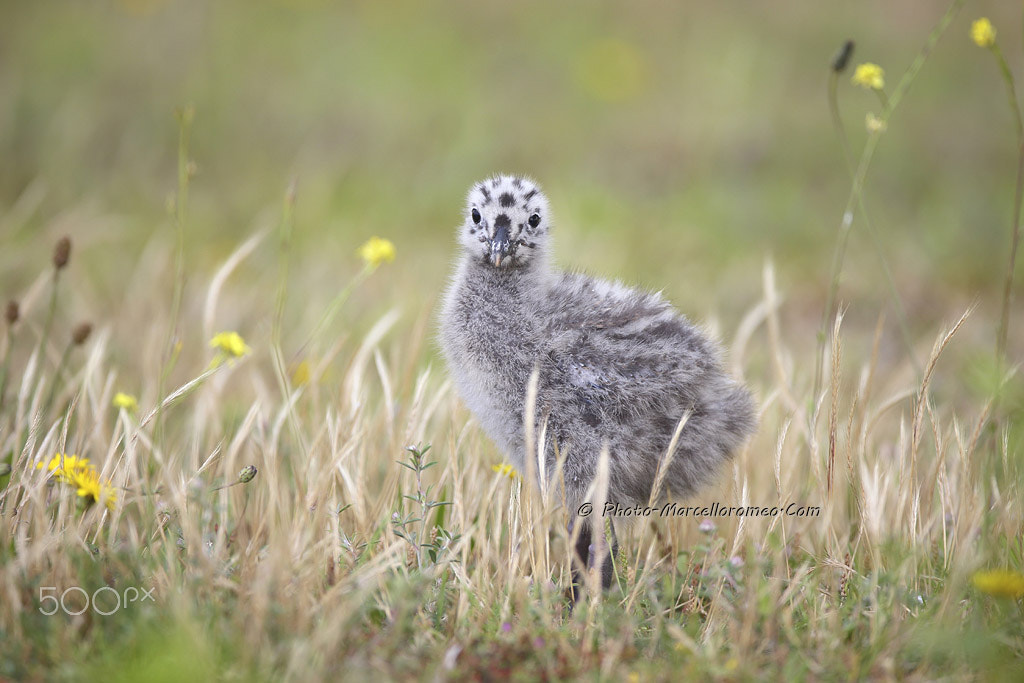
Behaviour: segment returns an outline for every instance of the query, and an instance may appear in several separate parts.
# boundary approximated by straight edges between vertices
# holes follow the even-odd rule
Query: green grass
[[[793,2],[668,8],[658,4],[450,4],[204,3],[126,1],[99,5],[29,3],[0,8],[0,294],[20,303],[20,318],[0,339],[0,677],[31,680],[386,679],[653,679],[1020,678],[1024,643],[1020,600],[984,593],[971,582],[979,569],[1024,570],[1021,381],[997,379],[1021,357],[1024,312],[1012,305],[1005,361],[994,355],[1007,265],[1017,159],[1014,125],[996,63],[967,38],[971,18],[990,15],[1011,68],[1020,73],[1020,8],[975,4],[955,16],[881,134],[862,192],[878,244],[871,244],[858,205],[841,269],[831,266],[851,182],[826,101],[829,60],[844,38],[857,40],[855,59],[885,66],[889,97],[945,9],[905,3],[835,8]],[[688,315],[708,323],[730,347],[729,367],[749,383],[760,402],[760,429],[713,486],[688,504],[821,506],[820,517],[722,518],[702,532],[699,518],[643,519],[622,532],[617,585],[568,610],[565,512],[525,482],[492,470],[501,460],[452,391],[433,344],[434,310],[453,255],[452,233],[469,183],[498,170],[529,172],[544,185],[557,216],[557,262],[663,290]],[[60,452],[87,456],[118,494],[113,508],[92,504],[34,466]],[[127,604],[113,614],[45,615],[43,595],[79,586],[90,595],[103,587],[152,589],[154,600]],[[838,107],[856,157],[866,142],[865,113],[883,113],[877,96],[849,84],[850,71],[838,78]],[[208,341],[224,329],[242,333],[252,353],[214,367]],[[355,249],[373,234],[395,241],[397,260],[374,269],[361,263]],[[56,277],[49,251],[63,234],[72,238],[71,261]],[[906,315],[907,344],[881,266],[884,257]],[[136,412],[111,406],[118,390],[138,397]],[[94,327],[83,345],[69,341],[82,320]],[[173,114],[189,105],[195,119],[180,129]],[[838,316],[823,315],[835,279]]]

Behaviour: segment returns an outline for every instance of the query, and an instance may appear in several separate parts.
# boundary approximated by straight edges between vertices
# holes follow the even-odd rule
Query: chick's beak
[[[491,241],[490,258],[494,266],[498,267],[508,255],[510,243],[509,238],[509,230],[505,227],[500,227],[496,229],[494,236]]]

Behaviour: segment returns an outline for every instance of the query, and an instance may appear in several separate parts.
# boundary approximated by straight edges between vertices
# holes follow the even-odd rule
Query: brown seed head
[[[20,318],[20,308],[18,302],[14,300],[10,300],[6,305],[5,314],[5,319],[8,324],[11,325],[15,324]]]
[[[833,58],[831,65],[832,70],[836,73],[842,73],[847,67],[854,50],[855,45],[852,40],[846,40]]]
[[[75,345],[83,345],[90,335],[92,330],[92,325],[87,322],[83,322],[74,328],[72,335],[72,340]]]
[[[71,248],[71,242],[69,237],[65,236],[60,239],[55,246],[53,254],[53,265],[59,270],[65,267],[69,263]]]

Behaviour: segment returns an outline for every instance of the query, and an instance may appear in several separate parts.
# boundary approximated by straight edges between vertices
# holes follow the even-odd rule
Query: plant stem
[[[6,343],[2,365],[0,365],[0,411],[2,411],[5,403],[6,387],[9,379],[11,350],[13,345],[13,325],[8,325],[6,335]]]
[[[47,315],[39,345],[41,363],[45,360],[46,348],[54,319],[57,302],[60,276],[60,269],[55,267],[54,272],[49,305]]]
[[[1020,219],[1024,186],[1024,123],[1018,102],[1013,75],[998,43],[993,43],[991,49],[997,60],[1006,86],[1009,103],[1013,114],[1018,148],[1018,161],[1011,229],[1011,244],[1009,262],[1004,285],[1000,322],[997,333],[996,352],[1000,375],[1005,356],[1013,291],[1013,286],[1016,256],[1020,237]]]
[[[50,390],[48,393],[47,398],[44,404],[43,415],[49,413],[56,393],[57,387],[62,375],[64,367],[67,361],[69,355],[74,345],[73,343],[69,343],[63,352],[52,380]]]
[[[158,411],[154,428],[154,444],[159,445],[162,439],[163,427],[163,412],[162,407],[165,384],[177,358],[178,352],[178,321],[184,285],[184,235],[190,171],[188,157],[189,134],[194,116],[194,109],[189,105],[177,113],[179,128],[178,163],[178,189],[175,201],[175,222],[176,242],[174,271],[175,275],[172,296],[170,329],[166,346],[161,358],[161,366],[158,383]]]
[[[838,105],[837,86],[840,74],[831,69],[828,84],[828,98],[829,108],[833,125],[841,144],[844,159],[851,177],[854,173],[853,156],[841,117]]]
[[[1002,360],[1005,354],[1008,333],[1011,305],[1013,297],[1013,286],[1016,256],[1020,239],[1020,219],[1022,203],[1022,195],[1024,195],[1024,141],[1018,147],[1018,162],[1013,215],[1013,224],[1009,262],[1004,287],[1002,307],[999,329],[997,336],[997,356]]]
[[[366,264],[333,299],[305,341],[293,357],[298,358],[307,347],[316,340],[319,335],[333,320],[353,290],[366,279],[375,269],[371,266]]]
[[[864,227],[870,242],[878,257],[889,293],[896,313],[897,322],[907,349],[908,357],[917,377],[921,377],[922,370],[914,352],[912,336],[910,332],[908,317],[892,276],[884,250],[868,214],[862,192],[858,196],[858,208],[863,219]]]
[[[825,347],[828,331],[828,323],[831,318],[836,298],[851,227],[853,222],[853,211],[857,197],[861,191],[867,171],[880,137],[880,131],[874,131],[870,135],[861,156],[839,228],[839,240],[832,260],[830,283],[818,336],[818,347],[815,378],[812,399],[816,401],[816,397],[820,391],[823,373]]]
[[[293,214],[295,199],[295,188],[294,183],[287,190],[282,209],[279,251],[279,274],[275,312],[272,327],[272,352],[276,377],[281,394],[288,411],[289,426],[304,458],[308,452],[298,423],[294,406],[290,399],[290,388],[281,340],[284,310],[286,301],[290,246],[294,222]]]
[[[862,191],[857,194],[857,203],[871,244],[879,260],[896,313],[898,322],[912,363],[918,376],[921,372],[913,351],[913,345],[906,313],[891,273],[883,248],[867,212]],[[838,107],[837,84],[839,73],[833,70],[830,74],[828,93],[829,107],[833,124],[842,146],[845,161],[852,180],[854,176],[854,170],[852,154]],[[876,90],[884,105],[889,105],[883,91]],[[845,243],[842,248],[845,252]]]
[[[865,177],[882,131],[873,131],[866,142],[857,168],[840,225],[840,234],[832,264],[829,289],[817,339],[817,358],[812,400],[816,400],[821,388],[826,340],[838,289],[855,206],[863,211],[862,194]],[[953,0],[898,83],[891,96],[887,101],[880,118],[886,125],[940,37],[967,0]]]

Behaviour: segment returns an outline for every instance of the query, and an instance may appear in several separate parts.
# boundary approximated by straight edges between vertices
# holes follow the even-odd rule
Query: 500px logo
[[[40,612],[47,616],[55,615],[59,610],[70,616],[82,615],[91,605],[94,612],[105,617],[111,615],[134,602],[155,601],[153,596],[154,588],[148,590],[144,588],[129,587],[124,590],[123,595],[113,588],[108,586],[103,586],[94,591],[91,595],[81,587],[75,586],[65,589],[60,595],[59,600],[56,594],[57,587],[47,586],[40,586]],[[84,598],[85,605],[75,611],[78,600],[68,600],[68,596],[80,593]],[[103,599],[102,608],[100,602],[100,597],[106,595]],[[48,594],[47,591],[53,591],[55,594]],[[52,608],[47,609],[52,601]]]

